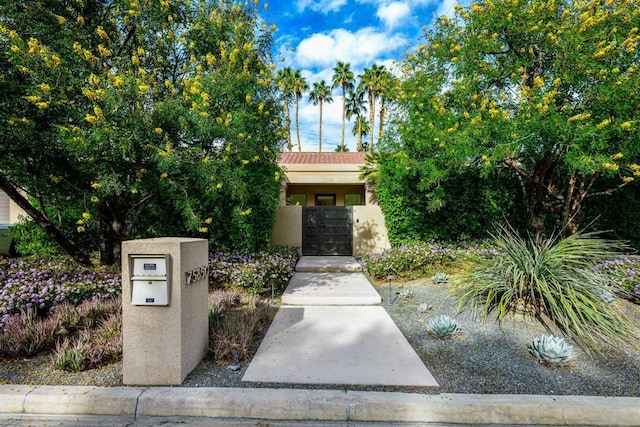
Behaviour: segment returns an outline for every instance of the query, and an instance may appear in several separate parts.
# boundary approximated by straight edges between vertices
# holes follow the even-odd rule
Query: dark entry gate
[[[313,207],[303,207],[303,230],[302,237],[303,254],[316,256],[323,255],[341,255],[351,256],[353,252],[352,207],[320,206]]]

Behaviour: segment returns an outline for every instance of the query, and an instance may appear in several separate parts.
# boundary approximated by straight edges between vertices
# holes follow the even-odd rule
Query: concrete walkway
[[[243,381],[270,383],[372,385],[438,387],[438,383],[426,367],[383,307],[379,306],[381,299],[353,257],[302,257],[294,275],[282,298],[283,303],[257,352],[244,375]]]

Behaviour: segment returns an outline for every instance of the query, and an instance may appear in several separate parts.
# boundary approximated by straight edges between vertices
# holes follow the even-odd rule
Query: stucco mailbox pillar
[[[122,242],[122,284],[123,384],[128,385],[180,385],[188,374],[193,370],[207,353],[209,340],[208,321],[208,245],[206,239],[184,238],[155,238]]]

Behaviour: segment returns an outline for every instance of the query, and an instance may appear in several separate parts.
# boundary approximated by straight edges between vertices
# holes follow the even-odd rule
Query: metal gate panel
[[[352,207],[345,207],[325,206],[319,207],[303,207],[303,255],[352,255],[353,251],[352,212]]]

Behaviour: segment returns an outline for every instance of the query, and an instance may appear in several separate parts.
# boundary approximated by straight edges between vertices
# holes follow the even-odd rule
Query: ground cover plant
[[[53,366],[57,369],[79,371],[99,367],[120,359],[122,351],[121,322],[121,276],[115,270],[103,267],[90,268],[81,266],[65,257],[44,259],[31,258],[21,259],[0,259],[0,308],[2,315],[0,326],[0,357],[8,358],[50,355]],[[212,266],[210,278],[210,313],[209,318],[212,355],[217,362],[226,362],[234,358],[244,360],[256,338],[265,332],[275,313],[272,297],[280,295],[292,274],[299,255],[295,249],[274,248],[264,252],[243,255],[221,253],[211,254]]]
[[[468,257],[472,254],[496,254],[495,250],[482,244],[451,243],[443,242],[412,242],[395,246],[382,252],[366,255],[360,259],[367,273],[376,280],[412,280],[423,277],[435,276],[439,274],[438,278],[443,278],[445,274],[461,264]]]

